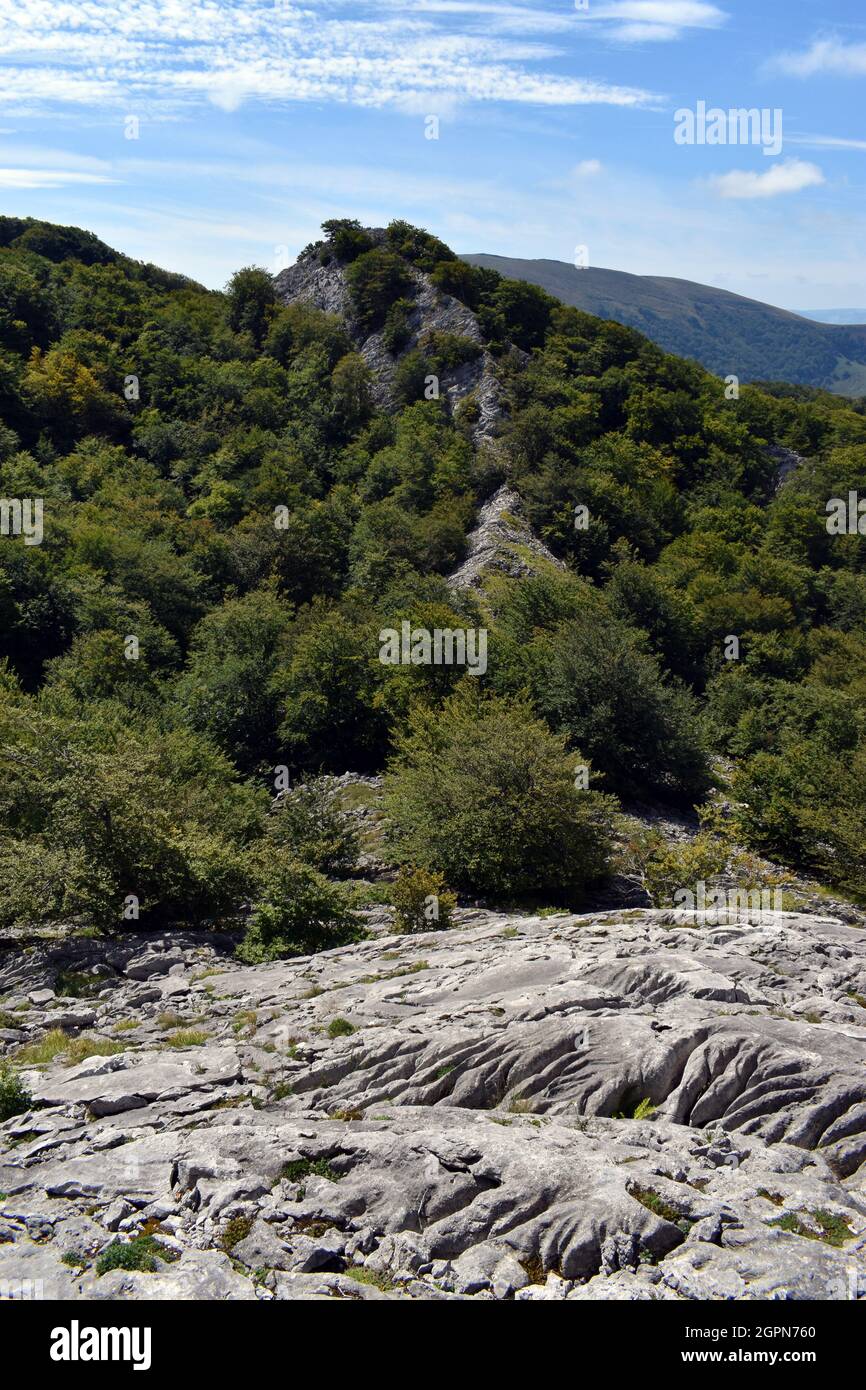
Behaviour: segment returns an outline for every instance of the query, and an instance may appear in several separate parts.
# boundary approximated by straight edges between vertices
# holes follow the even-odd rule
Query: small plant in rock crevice
[[[32,1098],[17,1073],[8,1062],[0,1062],[0,1123],[19,1114],[25,1113],[33,1106]]]

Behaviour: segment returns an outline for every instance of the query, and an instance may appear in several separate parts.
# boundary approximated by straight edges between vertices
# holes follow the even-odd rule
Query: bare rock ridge
[[[534,573],[548,564],[562,570],[566,567],[535,535],[523,515],[523,506],[519,493],[505,483],[480,507],[476,525],[467,538],[467,555],[461,565],[447,580],[454,589],[476,588],[490,571],[497,571],[513,577],[520,577]]]
[[[413,309],[408,320],[409,339],[396,356],[387,350],[381,332],[366,333],[354,312],[344,266],[334,259],[323,265],[315,253],[309,253],[275,277],[276,294],[285,303],[302,302],[339,317],[373,373],[373,398],[378,407],[391,410],[395,404],[395,377],[401,359],[418,346],[423,336],[431,332],[448,333],[479,343],[479,355],[471,361],[440,375],[440,392],[452,411],[472,394],[477,414],[472,428],[475,443],[491,437],[500,417],[500,389],[491,355],[483,347],[483,339],[475,314],[457,299],[435,288],[428,274],[406,264],[415,283]],[[367,233],[374,241],[383,242],[386,233],[380,229],[367,229]]]
[[[143,1298],[819,1299],[866,1298],[866,935],[833,919],[780,912],[771,923],[709,926],[685,912],[650,910],[542,917],[466,909],[452,931],[416,936],[383,935],[319,955],[249,969],[231,959],[228,939],[190,933],[49,945],[0,957],[0,989],[7,995],[0,1044],[10,1052],[59,1025],[105,1043],[76,1065],[20,1063],[37,1106],[0,1126],[0,1290],[41,1279],[45,1297]],[[151,1272],[97,1272],[95,1261],[112,1239],[151,1233],[159,1256]],[[93,984],[75,999],[54,992],[70,973]]]

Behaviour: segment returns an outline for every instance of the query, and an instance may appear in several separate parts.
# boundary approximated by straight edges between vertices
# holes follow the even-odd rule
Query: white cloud
[[[425,14],[448,15],[457,18],[481,18],[485,24],[507,32],[538,33],[561,33],[573,31],[575,21],[575,11],[555,11],[536,9],[523,5],[501,3],[497,0],[418,0],[413,7],[416,12]],[[404,0],[394,0],[393,8],[404,8]]]
[[[721,197],[729,199],[763,199],[800,191],[808,187],[820,185],[825,182],[823,172],[814,164],[798,160],[786,160],[773,166],[765,173],[737,170],[712,178],[709,183]]]
[[[866,150],[866,140],[850,138],[807,134],[799,136],[792,136],[786,135],[786,144],[796,144],[807,147],[846,150],[856,150],[861,151]]]
[[[84,184],[108,184],[115,181],[107,177],[90,173],[84,173],[61,170],[0,167],[0,188],[19,189],[47,189]]]
[[[627,42],[668,41],[677,39],[690,29],[712,29],[720,27],[728,18],[727,14],[716,5],[699,0],[612,0],[606,4],[596,5],[590,0],[590,7],[586,14],[591,19],[614,24],[613,36]]]
[[[589,159],[578,162],[574,167],[572,171],[574,175],[580,178],[593,176],[601,172],[602,168],[601,162],[597,159]]]
[[[74,5],[45,0],[0,0],[0,51],[5,55],[0,103],[55,102],[109,106],[162,103],[170,108],[208,101],[229,112],[249,100],[273,103],[317,101],[419,111],[437,99],[447,104],[486,101],[568,107],[592,103],[619,106],[652,105],[653,95],[643,89],[549,71],[544,65],[562,53],[537,37],[562,31],[566,13],[524,4],[492,5],[492,0],[390,0],[358,0],[348,20],[324,0],[311,0],[303,7],[266,0],[127,0],[90,0]],[[672,1],[664,9],[713,10],[712,6]],[[571,9],[565,28],[574,32],[580,17]]]
[[[717,28],[727,20],[726,13],[708,0],[606,0],[590,0],[585,9],[578,9],[573,0],[559,0],[552,9],[541,5],[507,3],[503,0],[415,0],[411,7],[412,13],[449,16],[456,20],[479,20],[486,28],[504,32],[552,34],[579,32],[579,26],[591,21],[603,24],[614,37],[639,41],[676,39],[691,28]],[[380,0],[391,11],[407,12],[407,0]]]
[[[866,43],[848,44],[837,38],[815,39],[809,48],[803,51],[782,53],[772,60],[770,66],[791,76],[806,77],[817,75],[860,76],[866,75]]]

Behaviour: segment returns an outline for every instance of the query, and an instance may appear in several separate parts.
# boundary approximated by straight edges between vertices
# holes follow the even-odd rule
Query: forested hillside
[[[0,218],[0,497],[44,500],[43,541],[0,535],[1,759],[0,924],[70,921],[121,926],[133,898],[143,922],[225,919],[252,902],[256,943],[330,944],[358,930],[333,873],[341,861],[337,832],[312,780],[306,803],[271,804],[285,781],[389,768],[390,855],[458,891],[573,898],[608,873],[617,798],[650,797],[691,805],[706,796],[719,755],[733,760],[734,835],[751,848],[803,868],[852,895],[866,896],[866,533],[830,534],[825,504],[866,488],[866,418],[862,405],[810,390],[746,388],[729,401],[719,378],[665,353],[635,331],[561,306],[537,289],[464,264],[436,239],[398,222],[373,241],[355,223],[331,223],[306,258],[343,265],[352,296],[352,324],[302,303],[281,304],[266,271],[240,269],[223,295],[116,254],[84,231]],[[427,399],[429,382],[478,352],[455,334],[405,346],[418,274],[472,310],[504,394],[497,438],[476,441],[474,400]],[[495,575],[477,591],[449,587],[479,505],[506,477],[522,497],[535,533],[568,566],[520,580]],[[380,633],[408,621],[413,628],[489,630],[486,672],[436,664],[383,664]],[[395,360],[398,400],[378,407],[370,367],[358,349],[360,325]],[[805,457],[780,488],[775,443]],[[592,768],[590,791],[574,775],[585,761]]]

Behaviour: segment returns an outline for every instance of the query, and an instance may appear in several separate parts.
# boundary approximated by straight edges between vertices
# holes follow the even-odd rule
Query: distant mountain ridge
[[[816,310],[799,309],[794,312],[803,317],[824,323],[842,325],[866,325],[866,308],[834,308],[836,309]]]
[[[637,329],[667,351],[695,359],[718,375],[736,374],[741,381],[786,381],[820,388],[849,397],[866,396],[866,324],[824,323],[711,286],[670,277],[643,276],[597,267],[578,268],[566,262],[551,260],[526,260],[479,253],[461,255],[471,265],[493,268],[504,276],[536,284],[565,303],[597,316],[618,321]]]

